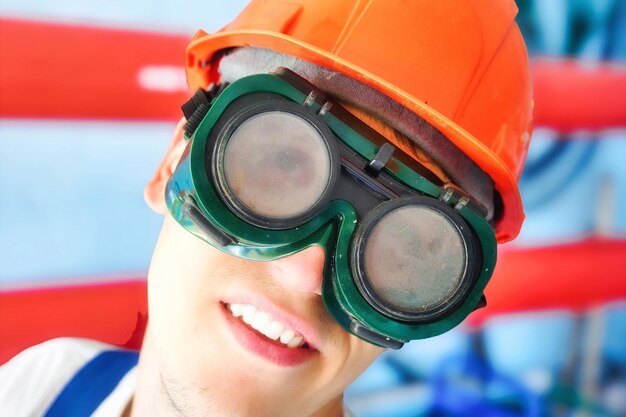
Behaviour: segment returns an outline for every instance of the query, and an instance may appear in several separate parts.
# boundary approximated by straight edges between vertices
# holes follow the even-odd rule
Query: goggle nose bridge
[[[344,200],[332,200],[327,206],[320,215],[325,219],[324,224],[312,233],[295,243],[299,248],[298,252],[314,245],[318,245],[324,248],[326,258],[326,262],[337,259],[341,259],[348,253],[350,241],[355,231],[358,219],[355,208],[349,203]],[[328,248],[334,248],[334,253],[329,253]],[[339,252],[339,247],[343,247],[344,253]]]

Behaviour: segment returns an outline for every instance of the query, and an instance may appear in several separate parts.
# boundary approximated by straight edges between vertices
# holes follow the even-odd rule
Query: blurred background
[[[346,401],[358,417],[477,416],[626,416],[626,89],[626,0],[520,0],[518,21],[528,45],[534,79],[536,128],[520,185],[528,218],[517,241],[500,247],[499,265],[487,291],[488,307],[474,313],[466,323],[443,336],[410,343],[398,352],[386,352],[347,392]],[[196,29],[215,31],[234,17],[247,2],[238,0],[212,5],[197,0],[167,1],[1,0],[0,15],[0,364],[27,346],[59,335],[97,337],[106,332],[109,342],[133,347],[139,344],[145,320],[144,280],[161,219],[143,204],[142,191],[168,145],[181,105],[188,96],[183,72],[184,48]],[[139,313],[127,310],[126,304],[139,305]]]

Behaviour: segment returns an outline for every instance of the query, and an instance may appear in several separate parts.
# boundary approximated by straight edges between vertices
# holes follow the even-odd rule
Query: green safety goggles
[[[257,261],[269,261],[296,253],[313,245],[321,245],[326,253],[321,297],[331,316],[346,330],[363,339],[380,346],[399,349],[406,341],[438,335],[454,327],[475,309],[485,304],[483,291],[492,274],[496,259],[496,242],[493,230],[486,220],[483,208],[454,186],[442,183],[424,167],[400,152],[393,158],[394,148],[380,135],[298,75],[286,69],[281,69],[274,74],[260,74],[242,78],[222,89],[199,90],[182,108],[187,118],[185,133],[188,145],[166,188],[166,203],[173,217],[188,231],[217,248],[234,256]]]

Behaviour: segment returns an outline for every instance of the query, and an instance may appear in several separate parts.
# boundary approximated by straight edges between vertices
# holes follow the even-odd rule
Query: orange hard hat
[[[243,46],[264,47],[326,67],[349,76],[377,90],[406,107],[433,125],[491,177],[502,201],[502,210],[496,221],[496,235],[500,243],[517,237],[524,218],[523,209],[517,183],[526,155],[531,133],[532,102],[527,50],[514,19],[518,9],[513,1],[459,0],[253,0],[233,22],[214,34],[199,31],[187,48],[186,68],[188,84],[192,90],[218,81],[217,64],[221,50]]]

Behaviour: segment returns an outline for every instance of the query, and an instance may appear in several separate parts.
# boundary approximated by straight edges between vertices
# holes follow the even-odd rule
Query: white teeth
[[[230,309],[233,315],[233,316],[238,317],[242,316],[243,312],[244,306],[240,304],[232,304],[231,306],[230,304]]]
[[[268,314],[257,310],[254,306],[246,304],[230,304],[226,305],[234,317],[241,317],[244,322],[267,337],[273,340],[277,340],[291,348],[299,347],[304,345],[304,340],[302,336],[295,331],[289,328],[282,323],[274,319]]]
[[[270,317],[266,313],[260,312],[258,312],[254,317],[251,322],[250,325],[255,329],[261,332],[263,332],[265,328],[266,328],[270,321]]]
[[[281,334],[280,338],[280,342],[286,344],[287,344],[294,338],[295,334],[295,332],[294,331],[290,329],[287,329]]]
[[[299,336],[296,336],[286,345],[291,348],[299,346],[302,343],[303,339],[303,338]]]
[[[246,305],[243,310],[243,321],[248,324],[252,324],[251,323],[256,313],[256,309],[252,306],[250,305]]]
[[[267,328],[266,331],[265,335],[269,338],[273,340],[277,340],[280,336],[284,330],[284,325],[281,323],[277,321],[272,321]]]

